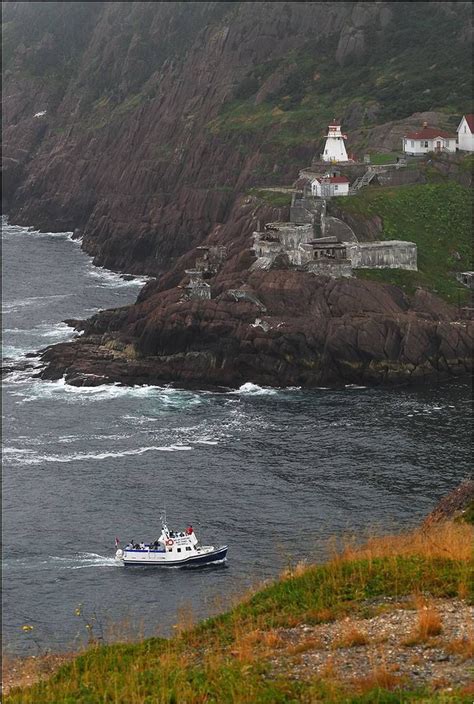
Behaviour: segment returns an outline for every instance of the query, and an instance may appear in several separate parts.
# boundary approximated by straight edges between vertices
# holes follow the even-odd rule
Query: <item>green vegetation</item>
[[[342,63],[335,60],[337,41],[336,34],[305,43],[278,60],[272,60],[254,67],[234,90],[234,100],[224,105],[219,116],[209,124],[210,131],[220,134],[244,133],[261,134],[262,141],[284,148],[315,141],[320,144],[329,120],[335,117],[349,118],[362,129],[426,110],[435,110],[458,115],[467,111],[472,95],[472,86],[468,75],[462,68],[470,62],[470,43],[458,41],[463,19],[460,14],[448,16],[443,10],[432,5],[428,14],[423,3],[403,3],[392,3],[393,21],[386,33],[366,28],[366,46],[371,47],[358,58],[353,56]],[[275,77],[275,88],[256,104],[255,97],[270,75]],[[350,145],[361,152],[365,147],[363,135],[358,144]]]
[[[369,617],[379,612],[373,599],[381,596],[428,595],[448,598],[460,595],[474,601],[472,550],[473,528],[466,524],[448,523],[406,534],[370,539],[362,548],[350,544],[327,564],[308,567],[300,565],[286,572],[278,581],[246,598],[229,613],[206,620],[195,628],[183,623],[178,625],[176,636],[169,640],[153,638],[136,644],[92,645],[85,653],[63,667],[50,679],[27,688],[14,690],[6,700],[10,704],[164,704],[221,704],[333,703],[344,704],[422,702],[427,703],[468,702],[467,694],[451,691],[448,696],[424,688],[413,692],[400,677],[388,672],[356,679],[344,685],[330,669],[324,675],[295,678],[285,674],[288,670],[273,671],[275,659],[292,668],[293,656],[278,631],[279,626],[291,627],[303,623],[323,623],[353,612]]]
[[[471,501],[466,508],[460,515],[457,520],[462,523],[467,523],[474,526],[474,501]]]
[[[441,183],[429,183],[425,185],[412,185],[393,188],[364,188],[357,195],[338,200],[337,207],[355,216],[367,219],[376,215],[382,218],[383,228],[381,239],[414,241],[418,247],[418,272],[391,270],[358,270],[358,277],[395,284],[410,293],[420,286],[437,293],[448,301],[455,304],[467,300],[468,291],[455,280],[454,272],[472,270],[472,197],[470,189],[448,180]]]
[[[254,188],[249,191],[249,194],[268,204],[278,207],[291,206],[291,193],[283,191],[264,189],[258,189]]]
[[[396,162],[397,157],[400,157],[400,153],[377,153],[375,154],[371,154],[371,164],[377,165],[392,164]]]

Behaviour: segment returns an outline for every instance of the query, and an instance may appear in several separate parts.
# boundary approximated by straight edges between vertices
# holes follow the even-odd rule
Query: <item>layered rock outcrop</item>
[[[63,377],[72,384],[98,384],[106,382],[143,383],[175,382],[202,386],[235,386],[248,381],[264,385],[312,387],[327,384],[348,384],[352,383],[385,384],[438,379],[470,370],[474,322],[456,319],[455,310],[424,291],[410,300],[396,287],[351,279],[331,279],[295,271],[272,270],[218,275],[213,283],[214,299],[207,301],[183,300],[183,290],[178,287],[159,292],[148,291],[149,295],[134,306],[98,314],[81,326],[85,335],[75,342],[54,346],[45,352],[44,360],[48,365],[42,376],[49,379]],[[236,290],[252,294],[237,298],[228,292]]]

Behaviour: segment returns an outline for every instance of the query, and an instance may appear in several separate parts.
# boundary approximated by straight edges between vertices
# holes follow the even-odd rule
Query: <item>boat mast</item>
[[[160,517],[163,532],[167,535],[169,534],[169,533],[166,520],[166,508],[165,508],[161,510]]]

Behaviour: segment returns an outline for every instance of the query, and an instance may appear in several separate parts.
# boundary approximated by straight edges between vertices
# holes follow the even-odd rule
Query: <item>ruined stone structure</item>
[[[185,274],[189,277],[189,281],[185,288],[186,298],[193,300],[207,300],[211,299],[211,285],[205,280],[212,278],[218,271],[227,256],[227,248],[224,246],[198,246],[196,249],[198,253],[196,260],[194,269],[185,270]]]
[[[240,289],[231,289],[227,291],[227,295],[232,297],[236,301],[248,301],[255,304],[261,311],[263,313],[267,312],[267,309],[261,301],[250,291],[244,288]]]
[[[263,230],[253,233],[254,240],[253,249],[257,257],[251,269],[294,268],[335,277],[352,276],[352,269],[369,268],[393,268],[417,271],[417,247],[415,243],[404,241],[383,241],[359,242],[352,228],[341,220],[326,213],[326,200],[311,195],[303,185],[303,191],[293,194],[290,212],[290,222],[276,222],[266,224]]]
[[[290,210],[290,223],[311,223],[315,225],[320,220],[322,211],[325,209],[325,201],[321,199],[316,199],[304,191],[297,191],[293,193]]]
[[[400,269],[417,271],[417,244],[407,241],[389,240],[387,241],[361,242],[352,244],[348,244],[347,251],[353,269],[366,268],[383,268]]]
[[[205,279],[216,274],[219,269],[226,258],[227,254],[227,248],[224,246],[198,246],[197,249],[199,255],[195,262],[196,269],[202,271]]]
[[[330,276],[352,276],[350,261],[347,257],[347,248],[345,243],[341,243],[335,236],[315,238],[313,225],[309,223],[268,223],[262,232],[255,232],[253,248],[258,258],[252,266],[252,270],[278,268],[295,268],[316,273],[323,273]]]
[[[187,297],[192,300],[207,300],[211,299],[211,289],[210,284],[203,280],[203,271],[198,269],[193,270],[186,270],[185,273],[189,278],[189,282],[185,288]]]

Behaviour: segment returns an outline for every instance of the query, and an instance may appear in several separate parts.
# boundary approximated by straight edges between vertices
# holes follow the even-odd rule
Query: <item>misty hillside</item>
[[[460,115],[470,110],[471,13],[469,2],[226,3],[222,2],[35,3],[5,2],[3,22],[4,73],[4,145],[5,209],[19,222],[57,229],[82,228],[85,248],[110,267],[159,273],[178,256],[200,242],[214,225],[225,221],[238,193],[244,193],[254,186],[291,182],[320,148],[327,122],[337,115],[352,138],[348,149],[359,150],[370,147],[371,127],[430,111],[440,126],[454,128]]]

